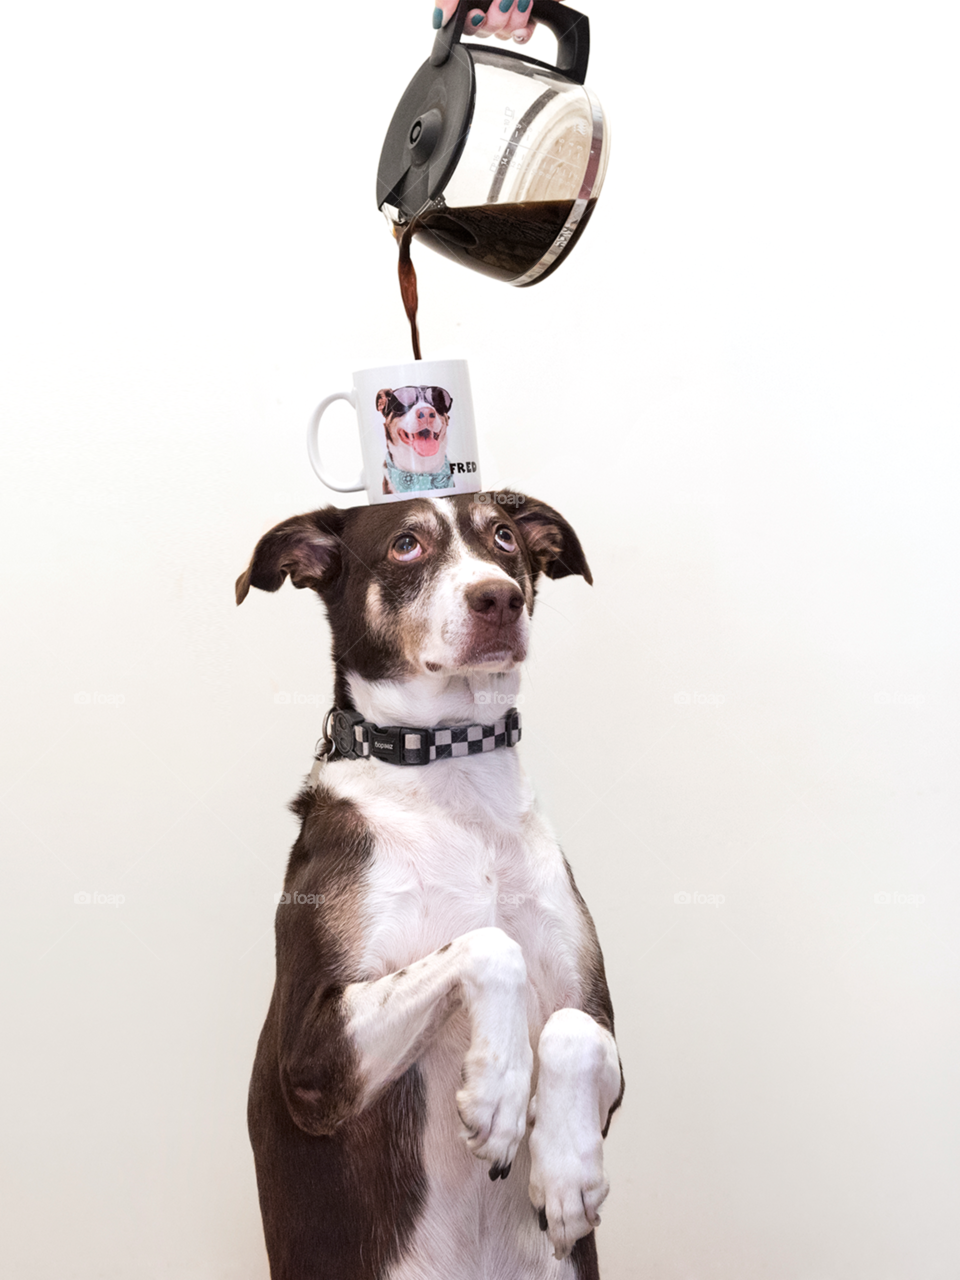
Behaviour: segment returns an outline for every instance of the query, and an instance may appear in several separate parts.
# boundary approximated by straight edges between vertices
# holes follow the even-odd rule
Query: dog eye
[[[502,550],[506,552],[511,552],[516,551],[517,547],[513,532],[507,525],[499,525],[494,532],[494,540],[496,545]]]
[[[401,562],[409,562],[419,557],[422,553],[422,546],[414,536],[405,534],[397,538],[392,545],[390,554],[392,558]]]

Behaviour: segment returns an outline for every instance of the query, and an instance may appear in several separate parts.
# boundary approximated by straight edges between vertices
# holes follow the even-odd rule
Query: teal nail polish
[[[438,7],[436,7],[433,12],[432,23],[434,29],[438,29],[442,26],[443,20],[443,15],[442,10]]]
[[[499,8],[502,13],[507,13],[512,6],[513,0],[500,0]]]
[[[517,8],[520,13],[526,13],[527,9],[528,9],[530,4],[530,0],[518,0]]]
[[[471,18],[471,22],[474,27],[479,26],[484,20],[485,15],[482,13],[477,13]]]

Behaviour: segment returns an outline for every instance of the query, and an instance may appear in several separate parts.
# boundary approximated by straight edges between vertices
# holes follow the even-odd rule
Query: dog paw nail
[[[540,1230],[545,1232],[548,1228],[548,1222],[545,1208],[541,1208],[538,1212],[538,1218]]]

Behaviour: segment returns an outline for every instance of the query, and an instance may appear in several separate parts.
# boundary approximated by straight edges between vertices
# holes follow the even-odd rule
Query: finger
[[[479,29],[488,34],[496,34],[507,31],[518,0],[491,0],[485,21]]]
[[[458,6],[458,0],[438,0],[436,7],[433,10],[433,25],[434,29],[439,29],[444,26],[452,18],[456,11]]]
[[[528,42],[532,36],[536,28],[536,22],[530,19],[527,24],[513,32],[512,39],[517,43],[522,45]]]
[[[490,33],[484,25],[486,16],[485,11],[478,9],[468,11],[465,21],[464,28],[464,34],[475,35],[482,38],[486,38]]]
[[[502,28],[496,32],[498,38],[506,40],[511,38],[516,39],[519,32],[527,31],[531,13],[531,0],[515,0],[507,15],[508,20]]]

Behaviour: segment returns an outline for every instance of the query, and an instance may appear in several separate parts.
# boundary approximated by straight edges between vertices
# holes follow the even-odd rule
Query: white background
[[[544,585],[525,690],[523,756],[593,910],[606,954],[629,1090],[607,1146],[612,1190],[598,1239],[607,1280],[957,1280],[958,1125],[957,620],[958,234],[956,7],[943,1],[615,5],[596,0],[590,80],[615,127],[611,170],[593,222],[567,264],[543,285],[520,292],[420,253],[424,355],[470,359],[486,484],[511,484],[554,503],[579,529],[597,579]],[[233,606],[233,584],[260,533],[280,519],[330,500],[308,469],[302,438],[311,405],[362,366],[407,358],[393,243],[373,199],[379,147],[394,104],[431,42],[429,3],[60,3],[13,6],[4,18],[2,59],[4,704],[3,856],[5,1272],[22,1280],[265,1280],[266,1268],[244,1119],[246,1081],[272,980],[271,913],[296,824],[284,807],[306,769],[331,688],[325,624],[314,600],[290,589]],[[122,906],[73,903],[81,891],[125,897]]]

